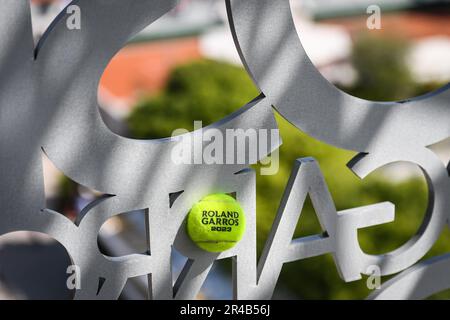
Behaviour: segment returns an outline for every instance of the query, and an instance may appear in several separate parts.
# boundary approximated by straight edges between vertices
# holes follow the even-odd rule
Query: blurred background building
[[[450,53],[450,14],[446,0],[380,0],[376,1],[364,0],[336,0],[332,1],[300,0],[291,0],[296,24],[303,44],[313,62],[326,78],[332,82],[348,85],[355,81],[355,74],[350,61],[354,40],[365,29],[368,16],[366,11],[369,5],[378,4],[382,11],[382,30],[373,31],[379,34],[387,33],[405,37],[413,42],[408,62],[417,80],[424,82],[435,81],[446,82],[450,77],[450,62],[447,58]],[[147,28],[130,41],[130,45],[123,49],[110,64],[103,77],[99,93],[102,104],[113,117],[123,118],[128,114],[140,97],[159,92],[164,86],[171,70],[177,65],[203,57],[242,65],[229,32],[224,1],[220,0],[181,0],[180,5],[173,11]],[[34,0],[33,15],[35,30],[35,38],[38,39],[52,20],[69,1],[65,0]]]
[[[440,0],[291,0],[295,23],[304,46],[310,58],[321,73],[331,82],[352,94],[366,98],[379,99],[399,99],[433,90],[450,80],[450,1]],[[130,40],[129,44],[118,53],[105,71],[99,89],[99,101],[103,118],[110,129],[121,135],[143,138],[153,138],[157,135],[165,136],[171,131],[144,131],[143,135],[133,128],[136,118],[148,123],[149,127],[157,127],[156,123],[140,116],[139,110],[157,106],[155,100],[170,94],[166,87],[178,66],[194,64],[190,72],[199,72],[204,64],[195,65],[196,61],[212,60],[232,65],[228,67],[211,63],[206,65],[233,71],[242,66],[230,33],[223,0],[182,0],[177,8]],[[273,195],[280,194],[293,159],[302,155],[313,155],[320,160],[338,207],[344,208],[384,200],[389,196],[398,204],[399,223],[407,226],[401,238],[392,235],[390,243],[377,247],[368,240],[394,229],[398,231],[398,224],[390,229],[378,229],[362,238],[368,250],[379,250],[394,247],[409,237],[420,222],[422,206],[403,199],[416,195],[418,188],[422,193],[415,198],[420,200],[426,197],[423,182],[417,182],[409,167],[395,166],[388,171],[389,181],[384,177],[370,182],[364,187],[348,187],[347,196],[340,194],[343,183],[356,183],[349,176],[335,178],[336,164],[326,159],[333,158],[344,163],[349,156],[296,133],[286,124],[280,122],[285,143],[288,149],[291,134],[297,145],[309,145],[296,154],[285,154],[285,168],[276,181],[264,180],[265,185],[258,185],[258,210],[262,221],[258,226],[260,244],[267,233],[278,202],[263,200],[266,193]],[[66,289],[66,268],[70,261],[63,247],[46,236],[25,232],[0,237],[0,298],[62,298],[70,298],[72,293]],[[350,285],[348,290],[338,283],[337,277],[318,272],[317,264],[333,268],[329,260],[318,260],[308,265],[302,264],[285,268],[276,298],[353,298],[366,293],[362,288]],[[99,238],[99,246],[104,254],[116,256],[145,251],[145,242],[143,218],[139,213],[112,219],[102,228]],[[99,194],[78,185],[59,172],[44,156],[47,205],[73,219],[82,208]],[[34,38],[37,43],[53,19],[71,1],[63,0],[31,0]],[[401,76],[392,74],[393,78],[404,80],[395,92],[388,93],[394,86],[390,79],[380,84],[379,95],[374,87],[366,90],[369,81],[365,81],[364,70],[369,70],[369,76],[379,68],[372,61],[361,59],[367,55],[382,59],[375,62],[381,66],[388,60],[405,66],[406,73],[399,66]],[[202,297],[221,299],[230,297],[232,291],[227,265],[215,269],[202,291]],[[143,299],[146,293],[146,278],[130,279],[121,298]],[[368,5],[378,4],[382,10],[381,29],[368,31],[366,26]],[[395,60],[396,56],[385,55],[386,51],[400,52],[395,39],[402,39],[408,47],[400,62]],[[179,273],[185,259],[174,252],[174,274]],[[448,143],[436,148],[446,162],[450,157]],[[312,217],[302,219],[306,231],[314,231]],[[243,102],[257,92],[248,80],[249,94],[242,98]],[[295,284],[301,281],[312,288],[307,292]],[[294,281],[285,281],[295,276],[296,272],[305,274]],[[164,110],[154,109],[156,115],[164,114]],[[205,81],[203,90],[208,90],[209,81]],[[162,117],[163,122],[171,123],[172,119]],[[160,108],[170,108],[169,100],[164,100],[167,105]],[[240,74],[247,81],[245,71]],[[188,72],[188,67],[179,72]],[[384,81],[381,75],[377,81]]]

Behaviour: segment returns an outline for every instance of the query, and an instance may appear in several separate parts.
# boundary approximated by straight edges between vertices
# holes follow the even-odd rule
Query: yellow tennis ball
[[[244,234],[246,226],[246,221],[244,212],[239,203],[232,197],[226,194],[213,194],[207,196],[195,204],[191,209],[187,218],[187,233],[195,244],[202,249],[209,252],[221,252],[229,249],[235,246],[242,238]]]

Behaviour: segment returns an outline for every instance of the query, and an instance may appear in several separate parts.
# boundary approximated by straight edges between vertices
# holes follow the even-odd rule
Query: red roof
[[[201,57],[198,38],[183,38],[153,42],[132,44],[120,51],[109,64],[101,80],[101,88],[105,89],[108,95],[126,102],[124,107],[131,107],[139,96],[153,94],[159,91],[164,85],[172,68],[178,65]]]
[[[428,11],[411,11],[387,13],[382,14],[381,22],[382,26],[382,30],[373,30],[369,32],[389,33],[392,34],[392,33],[412,39],[416,39],[438,35],[443,35],[450,36],[450,10],[442,10],[440,11],[434,10]],[[357,17],[352,17],[328,19],[324,20],[326,23],[337,24],[344,27],[353,35],[354,35],[361,31],[367,31],[366,23],[368,16],[359,16]]]

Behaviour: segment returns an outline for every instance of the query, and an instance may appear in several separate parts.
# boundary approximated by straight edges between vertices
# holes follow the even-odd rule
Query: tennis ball
[[[193,206],[187,216],[187,232],[193,242],[202,249],[209,252],[221,252],[229,249],[235,246],[242,238],[244,234],[246,225],[245,215],[239,203],[232,197],[226,194],[212,194],[205,197]]]

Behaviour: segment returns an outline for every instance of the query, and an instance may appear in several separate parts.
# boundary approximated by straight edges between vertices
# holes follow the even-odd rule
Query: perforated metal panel
[[[361,152],[349,165],[354,172],[362,178],[383,165],[398,161],[409,161],[421,167],[428,181],[430,193],[427,217],[419,233],[400,249],[381,256],[366,255],[359,247],[357,229],[393,221],[394,205],[386,203],[337,212],[317,163],[312,159],[301,159],[296,162],[272,230],[260,261],[256,257],[256,224],[255,173],[248,167],[264,156],[235,165],[175,165],[171,159],[172,150],[186,141],[182,137],[143,141],[127,139],[112,133],[104,124],[98,111],[97,92],[99,80],[107,64],[132,36],[161,17],[178,3],[174,0],[74,0],[71,4],[80,7],[82,18],[81,30],[70,30],[67,26],[68,12],[62,11],[35,49],[33,41],[29,4],[27,0],[0,0],[0,201],[3,209],[0,213],[0,234],[23,230],[44,232],[62,244],[81,271],[81,287],[74,297],[85,299],[117,299],[129,277],[149,275],[152,299],[182,299],[195,297],[215,260],[233,257],[234,297],[240,299],[270,299],[283,264],[331,252],[344,281],[359,280],[370,265],[378,265],[384,275],[405,271],[390,281],[373,298],[424,297],[449,285],[441,281],[447,270],[446,256],[414,266],[430,249],[446,225],[449,213],[450,189],[447,169],[427,146],[450,136],[449,86],[427,96],[400,103],[377,103],[354,98],[336,89],[321,76],[308,59],[295,30],[288,0],[227,0],[228,11],[234,37],[244,63],[263,94],[235,113],[206,129],[277,129],[272,106],[294,125],[314,137],[338,147]],[[243,240],[234,248],[219,254],[202,252],[186,237],[183,220],[190,207],[205,195],[215,192],[235,192],[247,215],[248,226]],[[42,160],[42,152],[70,179],[108,195],[90,204],[77,222],[73,223],[60,214],[45,208]],[[147,215],[149,254],[113,258],[102,255],[97,246],[97,234],[103,223],[113,215],[142,209]],[[320,235],[292,240],[293,232],[307,193],[311,196],[324,232]],[[173,286],[170,260],[172,245],[189,259],[181,275]],[[278,148],[281,142],[277,139],[267,142],[267,154]],[[170,194],[181,193],[172,204]],[[193,131],[190,136],[202,136],[203,131]],[[98,293],[100,277],[106,280]],[[412,286],[411,281],[422,285]]]

